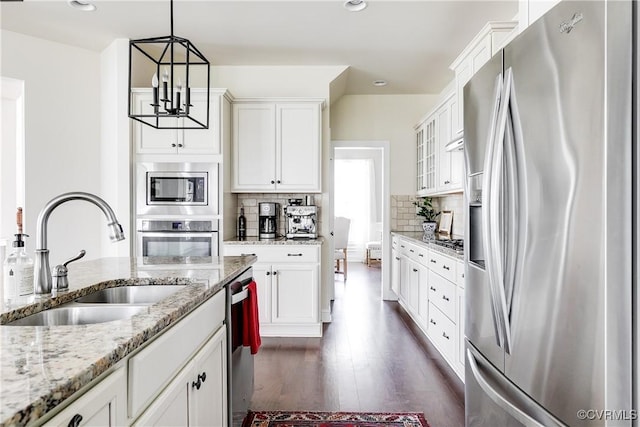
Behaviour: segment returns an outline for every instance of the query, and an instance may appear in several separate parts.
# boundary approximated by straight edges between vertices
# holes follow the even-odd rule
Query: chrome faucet
[[[52,277],[49,262],[49,251],[47,248],[47,223],[50,215],[55,208],[65,202],[73,200],[83,200],[93,203],[101,209],[107,218],[111,242],[120,241],[124,239],[124,235],[123,230],[110,206],[101,198],[92,194],[83,192],[70,192],[58,196],[49,201],[41,211],[37,219],[36,242],[36,248],[34,270],[34,293],[39,296],[50,294],[52,290]]]

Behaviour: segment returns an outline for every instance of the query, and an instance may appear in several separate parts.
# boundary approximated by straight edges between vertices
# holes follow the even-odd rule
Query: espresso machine
[[[259,239],[274,239],[277,237],[278,217],[278,213],[279,207],[278,203],[262,202],[259,205]]]
[[[285,207],[284,211],[286,218],[286,236],[288,239],[301,238],[313,239],[317,238],[317,206],[310,205],[290,204]]]

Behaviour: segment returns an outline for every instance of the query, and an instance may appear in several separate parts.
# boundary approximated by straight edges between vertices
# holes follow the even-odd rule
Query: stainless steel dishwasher
[[[242,422],[248,411],[254,388],[254,357],[251,353],[250,348],[243,346],[243,322],[244,318],[243,303],[249,296],[248,285],[253,279],[252,268],[249,268],[232,282],[227,288],[228,368],[228,402],[229,426],[241,426]]]

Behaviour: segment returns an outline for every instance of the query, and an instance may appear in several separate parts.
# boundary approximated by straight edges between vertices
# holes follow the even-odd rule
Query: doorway
[[[389,259],[390,248],[389,235],[390,230],[389,177],[389,143],[385,141],[333,141],[331,148],[331,187],[329,198],[331,229],[334,229],[333,221],[336,216],[345,216],[351,220],[347,256],[350,263],[365,263],[367,241],[381,241],[382,247],[379,263],[372,263],[372,268],[380,269],[380,282],[373,285],[378,287],[377,294],[383,299],[396,299],[390,288],[390,264],[384,260]],[[335,298],[335,288],[331,287],[331,300]]]

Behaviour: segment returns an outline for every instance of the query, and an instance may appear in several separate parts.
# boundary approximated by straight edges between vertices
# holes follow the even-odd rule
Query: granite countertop
[[[241,239],[237,238],[237,237],[223,241],[225,245],[322,245],[325,239],[321,236],[315,239],[288,239],[284,237],[279,237],[275,239],[260,239],[256,236],[251,236]]]
[[[147,264],[140,266],[135,258],[107,258],[75,263],[69,269],[69,291],[56,297],[50,297],[37,301],[32,297],[19,307],[0,314],[0,342],[2,350],[0,357],[0,426],[22,426],[35,421],[166,328],[174,324],[178,319],[221,290],[234,278],[256,261],[256,256],[238,257],[208,257],[190,260],[192,264],[176,264],[177,259],[163,258],[146,259]],[[7,322],[47,308],[54,307],[100,289],[116,286],[150,284],[186,284],[185,288],[157,303],[146,307],[143,312],[128,319],[88,325],[39,327],[29,326],[6,326]]]
[[[432,239],[425,238],[424,232],[391,231],[391,233],[402,237],[410,239],[417,243],[427,247],[431,250],[433,250],[454,258],[458,260],[464,261],[464,254],[460,254],[451,249],[432,243]]]

